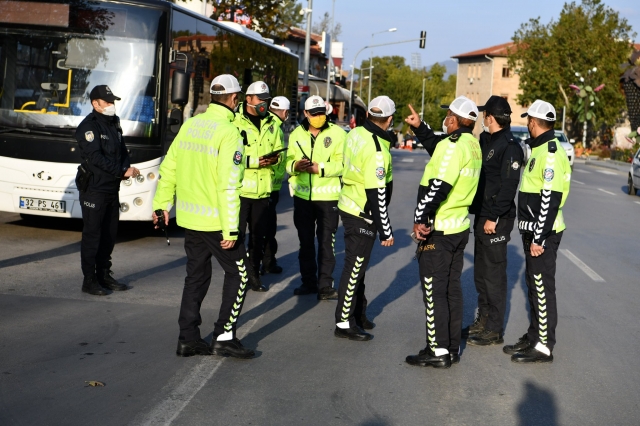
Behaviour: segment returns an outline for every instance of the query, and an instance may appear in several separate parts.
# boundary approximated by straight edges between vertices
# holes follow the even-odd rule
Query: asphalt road
[[[377,325],[371,342],[353,342],[333,337],[335,301],[316,302],[315,296],[296,297],[291,293],[299,283],[296,234],[292,221],[292,201],[284,189],[279,207],[279,261],[285,273],[265,278],[271,289],[263,294],[249,292],[238,332],[245,345],[256,349],[258,357],[250,361],[212,357],[176,358],[178,305],[185,273],[182,231],[171,229],[171,247],[145,223],[122,223],[114,256],[115,276],[132,287],[129,291],[99,298],[82,293],[79,261],[80,221],[28,221],[15,214],[0,214],[0,425],[139,425],[148,424],[201,425],[478,425],[633,425],[639,423],[640,363],[637,356],[640,340],[638,263],[640,198],[626,195],[626,173],[576,163],[572,190],[564,211],[568,227],[561,243],[557,276],[559,319],[553,365],[514,365],[498,346],[477,348],[463,345],[462,362],[445,371],[406,365],[403,358],[425,347],[425,320],[416,261],[412,260],[415,247],[409,236],[418,182],[427,158],[424,153],[395,152],[394,157],[394,197],[389,211],[397,240],[392,248],[375,247],[367,275],[368,313]],[[525,332],[528,323],[522,245],[515,232],[509,247],[509,295],[505,341],[510,344]],[[465,298],[465,325],[473,321],[476,297],[472,272],[473,243],[467,246],[462,280]],[[221,269],[215,264],[214,282],[203,305],[203,334],[211,333],[220,301]],[[342,229],[336,243],[338,263],[334,276],[338,280],[343,260]],[[86,387],[89,380],[103,381],[106,387]]]

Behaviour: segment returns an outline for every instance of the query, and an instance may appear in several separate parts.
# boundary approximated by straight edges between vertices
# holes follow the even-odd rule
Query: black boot
[[[264,292],[268,291],[268,287],[262,284],[259,274],[257,272],[256,268],[249,266],[247,269],[248,275],[248,279],[251,290],[258,292]]]
[[[357,326],[345,329],[342,329],[338,327],[335,328],[334,335],[341,338],[348,338],[349,340],[360,341],[367,341],[372,339],[374,336],[366,332],[361,328]]]
[[[103,270],[97,270],[97,277],[99,282],[102,287],[115,291],[124,291],[128,289],[127,286],[116,281],[112,276],[113,272],[107,269]]]
[[[466,342],[470,345],[481,346],[485,346],[499,344],[503,343],[504,341],[500,333],[485,329],[485,330],[480,333],[474,335],[470,337]]]
[[[261,275],[270,274],[279,274],[283,272],[283,268],[277,264],[276,258],[272,258],[267,260],[263,260],[263,263],[261,267],[260,273]]]
[[[337,300],[338,298],[338,294],[337,290],[332,287],[327,286],[319,289],[318,292],[317,296],[317,300]]]
[[[183,357],[188,357],[196,355],[211,355],[211,349],[207,342],[202,339],[187,342],[183,341],[179,341],[177,346],[176,355]]]
[[[228,356],[237,358],[246,359],[251,358],[255,356],[255,352],[250,349],[244,348],[239,339],[235,338],[231,340],[223,341],[219,341],[215,340],[217,336],[214,336],[214,340],[212,344],[211,350],[212,354],[222,356]]]
[[[101,286],[99,282],[95,276],[88,276],[84,278],[82,286],[82,292],[89,293],[89,294],[101,296],[109,294],[109,291]]]
[[[460,355],[456,352],[457,353],[450,352],[449,354],[451,362],[451,365],[460,363]]]
[[[294,289],[294,295],[298,295],[298,296],[318,293],[318,288],[316,283],[311,284],[302,282],[302,285]]]
[[[511,361],[517,363],[549,363],[553,362],[553,357],[552,353],[548,355],[538,350],[534,346],[530,346],[522,351],[518,352],[511,356]]]
[[[512,355],[523,351],[530,347],[531,344],[528,339],[528,335],[524,334],[518,341],[515,345],[507,345],[503,347],[503,351],[505,354]]]
[[[488,319],[488,315],[482,315],[478,312],[474,323],[470,325],[467,329],[463,329],[462,333],[462,337],[469,337],[481,333],[485,328],[486,323]]]
[[[446,354],[441,356],[437,356],[432,352],[428,346],[426,348],[420,351],[418,355],[411,355],[406,357],[406,362],[411,365],[427,367],[425,366],[431,366],[435,368],[451,368],[451,358],[450,354]]]
[[[356,319],[356,325],[357,325],[365,330],[370,330],[374,329],[376,325],[371,321],[363,314],[360,318]]]

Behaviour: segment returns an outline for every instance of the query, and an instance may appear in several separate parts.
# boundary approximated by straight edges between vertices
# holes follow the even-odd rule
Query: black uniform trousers
[[[265,232],[264,244],[263,265],[267,267],[276,260],[274,255],[277,253],[278,245],[276,238],[277,228],[277,213],[276,208],[279,201],[279,190],[271,192],[269,204],[267,212],[267,218]]]
[[[337,208],[338,201],[310,201],[294,196],[294,224],[298,233],[300,247],[298,256],[302,281],[304,286],[321,288],[333,287],[333,272],[336,264],[334,248],[335,236],[338,226],[339,218]],[[316,236],[318,241],[318,252],[316,258],[315,241]]]
[[[505,217],[499,219],[496,228],[496,234],[484,234],[484,224],[488,218],[476,216],[474,227],[475,240],[474,257],[474,278],[476,289],[478,293],[478,307],[480,315],[488,316],[485,329],[499,333],[503,333],[507,294],[507,244],[510,240],[510,235],[514,225],[514,219]]]
[[[365,295],[365,287],[364,282],[366,269],[370,260],[372,250],[376,241],[377,229],[374,223],[369,224],[363,219],[344,212],[339,212],[344,228],[345,256],[344,267],[341,277],[338,291],[339,295],[335,316],[336,323],[348,322],[350,327],[354,327],[366,314],[367,301]]]
[[[222,289],[222,301],[218,318],[214,327],[214,341],[217,336],[226,332],[232,332],[234,336],[237,325],[237,320],[242,309],[247,288],[248,279],[247,274],[247,256],[244,244],[239,239],[233,248],[228,250],[223,249],[220,244],[223,238],[221,232],[205,232],[186,229],[184,246],[187,257],[186,274],[179,317],[180,334],[178,338],[182,341],[193,341],[201,338],[199,327],[202,323],[200,308],[210,286],[212,275],[212,266],[211,257],[214,256],[224,271],[224,279]]]
[[[523,234],[523,241],[525,249],[526,268],[525,275],[528,291],[528,296],[530,308],[530,325],[527,333],[529,342],[536,344],[540,342],[552,351],[556,343],[555,332],[558,321],[555,278],[557,254],[562,236],[562,232],[548,236],[546,240],[544,253],[537,257],[532,257],[528,247],[527,234]]]
[[[240,196],[240,201],[239,228],[243,241],[246,234],[247,226],[249,227],[249,234],[248,251],[250,264],[257,273],[264,255],[264,241],[269,215],[268,211],[269,207],[269,198],[253,199]]]
[[[432,352],[436,349],[446,349],[451,353],[458,354],[460,345],[463,313],[463,297],[461,285],[461,277],[464,261],[464,250],[469,238],[469,229],[456,234],[444,235],[429,235],[425,241],[420,245],[418,256],[421,287],[426,310],[426,332],[427,344]]]
[[[109,193],[86,191],[80,191],[80,199],[83,221],[83,227],[81,245],[81,266],[84,277],[90,277],[95,276],[96,270],[109,270],[111,266],[111,255],[116,241],[119,217],[119,210],[120,206],[118,193]]]

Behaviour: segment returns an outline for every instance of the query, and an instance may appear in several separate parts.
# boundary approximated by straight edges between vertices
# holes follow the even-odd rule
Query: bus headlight
[[[154,180],[155,178],[155,174],[153,172],[149,172],[151,173],[148,173],[147,178],[150,180]]]
[[[139,197],[137,197],[133,200],[133,204],[138,207],[140,207],[143,203],[143,199]]]
[[[136,181],[139,183],[143,183],[145,179],[143,175],[141,174],[139,174],[138,176],[137,174]]]
[[[122,181],[125,186],[130,186],[132,183],[132,179],[128,178]]]
[[[124,213],[126,213],[129,209],[129,205],[125,202],[124,202],[120,204],[120,211]]]

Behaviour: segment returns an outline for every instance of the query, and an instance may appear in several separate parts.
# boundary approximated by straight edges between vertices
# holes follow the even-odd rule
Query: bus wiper
[[[29,128],[14,127],[6,126],[0,126],[0,133],[20,132],[30,134],[38,135],[55,136],[60,137],[65,136],[58,133],[48,132],[46,131],[36,130]]]

